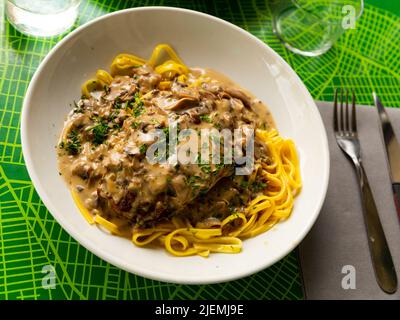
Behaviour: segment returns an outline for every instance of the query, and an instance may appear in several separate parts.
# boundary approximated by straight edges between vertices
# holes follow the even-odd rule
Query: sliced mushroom
[[[221,221],[218,219],[214,217],[209,217],[211,218],[207,218],[204,220],[196,223],[196,227],[198,228],[202,228],[207,229],[215,227],[220,227],[221,225]]]
[[[204,90],[205,89],[201,89],[200,88],[199,93],[202,98],[205,98],[211,100],[216,100],[217,97],[213,92]]]
[[[179,90],[175,90],[175,93],[173,89],[173,91],[177,96],[179,98],[187,98],[194,99],[198,100],[199,98],[199,92],[200,91],[187,88],[180,88]]]
[[[71,171],[72,175],[75,175],[79,177],[84,180],[86,180],[89,178],[92,171],[93,170],[90,164],[87,163],[83,160],[80,159],[75,161],[74,162],[71,167]]]
[[[129,88],[126,92],[122,92],[120,96],[120,98],[122,101],[126,101],[131,100],[134,96],[135,92],[136,94],[137,86],[135,84],[131,84],[130,83]]]
[[[186,97],[188,98],[183,98],[178,100],[178,101],[172,103],[164,106],[165,111],[166,110],[173,111],[184,109],[198,104],[198,99],[192,98]]]
[[[191,122],[195,124],[200,124],[201,122],[200,115],[196,112],[186,112],[186,113],[189,117]]]
[[[190,194],[190,189],[187,185],[185,176],[181,175],[179,175],[174,177],[171,181],[171,185],[174,190],[176,195],[177,195],[176,199],[178,203],[182,204],[186,203]]]
[[[237,114],[242,114],[244,106],[242,100],[236,98],[232,98],[230,101],[233,111]]]
[[[251,98],[247,96],[244,92],[238,89],[231,87],[227,87],[225,90],[230,96],[240,99],[246,107],[250,108],[252,103],[251,102]]]

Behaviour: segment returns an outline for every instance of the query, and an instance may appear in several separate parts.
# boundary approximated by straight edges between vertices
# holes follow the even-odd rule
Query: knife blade
[[[381,124],[383,137],[384,140],[387,157],[394,198],[396,208],[399,219],[400,219],[400,145],[396,137],[392,126],[387,113],[384,107],[375,92],[373,92],[373,96],[376,108],[377,108]]]

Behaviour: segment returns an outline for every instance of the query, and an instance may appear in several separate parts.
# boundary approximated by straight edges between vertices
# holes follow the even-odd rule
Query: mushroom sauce
[[[90,98],[84,97],[76,103],[67,118],[57,147],[59,170],[69,186],[75,190],[87,210],[93,214],[98,214],[111,221],[126,224],[133,227],[147,227],[176,215],[182,215],[198,227],[211,227],[233,212],[242,212],[247,203],[264,189],[267,181],[250,181],[249,176],[235,176],[234,164],[188,164],[148,163],[145,153],[148,147],[155,142],[150,132],[155,129],[161,129],[168,133],[169,124],[173,121],[178,122],[178,130],[211,128],[220,129],[268,129],[275,126],[266,106],[225,77],[208,69],[192,68],[183,83],[178,77],[166,84],[151,67],[145,65],[134,69],[132,76],[116,76],[110,85],[99,91],[92,92]],[[254,163],[268,162],[268,148],[256,135],[254,141]]]

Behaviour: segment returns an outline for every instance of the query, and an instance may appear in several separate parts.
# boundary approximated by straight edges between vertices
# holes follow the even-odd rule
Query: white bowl
[[[198,284],[222,282],[246,276],[266,268],[281,259],[297,246],[313,225],[320,211],[327,189],[329,173],[329,154],[326,133],[317,108],[305,86],[286,62],[264,43],[245,31],[223,20],[201,13],[183,9],[160,7],[145,7],[125,10],[105,15],[79,28],[60,41],[46,57],[37,70],[29,86],[23,106],[21,127],[23,154],[32,181],[43,202],[55,218],[69,234],[90,251],[112,264],[130,272],[149,278],[175,283]],[[304,188],[296,199],[292,216],[269,231],[254,238],[245,240],[241,254],[213,254],[207,259],[198,256],[181,258],[172,257],[162,249],[138,248],[126,239],[106,234],[94,226],[90,226],[78,211],[62,178],[58,175],[55,147],[64,119],[71,108],[70,103],[80,98],[80,85],[93,75],[98,68],[108,69],[111,61],[118,53],[127,52],[147,58],[156,44],[167,43],[172,45],[188,66],[210,67],[225,74],[243,87],[249,90],[269,106],[281,135],[294,140],[299,151]]]

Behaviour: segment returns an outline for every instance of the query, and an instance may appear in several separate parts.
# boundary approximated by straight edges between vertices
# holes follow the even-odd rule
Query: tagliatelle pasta
[[[264,164],[255,179],[262,178],[271,179],[272,183],[263,190],[263,195],[258,196],[250,202],[243,213],[234,213],[223,220],[220,228],[204,229],[194,229],[190,226],[185,228],[177,228],[173,224],[168,228],[158,228],[138,230],[134,230],[132,240],[137,246],[159,241],[172,255],[183,256],[197,254],[204,255],[204,252],[237,253],[241,251],[242,245],[241,239],[253,237],[268,230],[281,220],[289,217],[294,205],[294,196],[300,192],[302,185],[300,175],[299,162],[294,144],[291,140],[285,140],[279,136],[275,129],[270,131],[257,130],[256,134],[267,144],[273,156],[270,164]],[[224,230],[224,226],[236,222],[240,222],[228,231]],[[136,241],[140,238],[141,242]]]
[[[156,47],[148,60],[126,53],[117,55],[111,63],[110,72],[100,69],[96,72],[96,77],[85,82],[82,86],[82,98],[71,113],[62,132],[58,149],[60,170],[71,186],[73,199],[89,224],[98,223],[112,234],[128,237],[139,247],[155,245],[163,247],[174,256],[199,255],[205,257],[212,253],[239,253],[242,249],[242,241],[265,232],[281,221],[289,217],[293,209],[295,196],[300,192],[302,187],[299,162],[295,146],[292,140],[282,138],[274,127],[269,115],[264,115],[263,104],[240,89],[221,76],[209,71],[188,68],[169,45],[161,44]],[[184,165],[150,164],[146,162],[145,154],[150,145],[152,129],[169,133],[168,122],[177,118],[179,130],[187,128],[204,129],[254,129],[254,165],[249,175],[239,176],[235,174],[235,164],[200,163]],[[239,146],[244,149],[248,141],[247,136]],[[221,151],[225,146],[224,141],[219,141]]]

